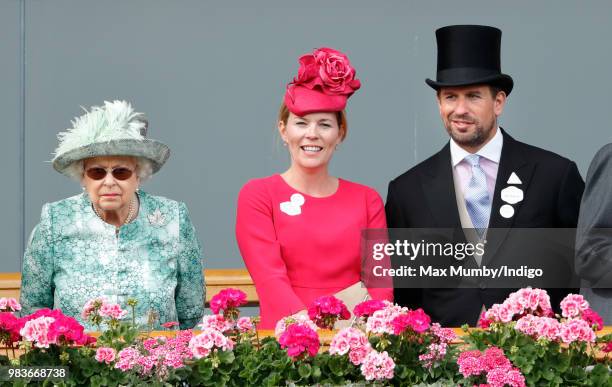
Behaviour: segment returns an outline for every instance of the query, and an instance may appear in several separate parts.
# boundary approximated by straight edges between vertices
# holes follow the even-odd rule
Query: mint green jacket
[[[165,322],[178,321],[182,329],[195,327],[203,315],[205,292],[201,258],[201,248],[185,204],[161,197],[151,195],[139,191],[140,207],[136,220],[121,227],[117,232],[115,227],[104,222],[94,213],[89,197],[85,193],[52,203],[43,205],[40,223],[34,229],[30,237],[23,261],[21,294],[22,316],[41,308],[61,309],[64,314],[74,317],[90,331],[96,328],[81,319],[82,308],[89,299],[100,296],[104,296],[131,312],[126,302],[129,297],[137,300],[136,313],[137,324],[145,327],[151,315],[156,316],[154,328]],[[131,313],[126,318],[131,318]]]

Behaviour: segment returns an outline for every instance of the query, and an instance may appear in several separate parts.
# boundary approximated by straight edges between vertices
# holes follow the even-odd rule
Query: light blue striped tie
[[[480,155],[469,155],[464,158],[471,166],[472,176],[465,191],[465,198],[467,211],[472,221],[473,226],[474,226],[481,238],[488,226],[490,214],[491,203],[487,187],[486,176],[479,163]]]

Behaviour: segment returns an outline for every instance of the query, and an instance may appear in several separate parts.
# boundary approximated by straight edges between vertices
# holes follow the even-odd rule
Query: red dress
[[[259,328],[272,330],[278,320],[306,308],[317,297],[335,293],[359,281],[361,265],[360,250],[361,230],[368,228],[386,228],[385,212],[382,200],[376,191],[366,186],[340,179],[337,192],[328,197],[318,198],[301,193],[290,187],[279,174],[268,177],[251,180],[241,189],[238,200],[236,235],[241,254],[255,284],[260,303],[261,322]],[[372,298],[392,300],[393,292],[390,288],[368,289]]]

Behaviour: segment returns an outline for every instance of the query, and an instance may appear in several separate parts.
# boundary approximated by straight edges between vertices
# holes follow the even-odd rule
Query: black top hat
[[[457,25],[442,27],[436,31],[436,35],[438,50],[436,81],[425,79],[428,85],[437,90],[442,87],[461,86],[476,84],[487,84],[499,87],[509,95],[513,87],[513,81],[510,76],[501,73],[500,56],[501,30],[493,27],[476,25]]]

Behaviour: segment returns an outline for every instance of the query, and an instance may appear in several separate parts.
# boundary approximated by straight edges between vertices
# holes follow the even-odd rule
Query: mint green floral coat
[[[102,295],[130,310],[125,303],[129,297],[137,299],[136,313],[138,325],[146,326],[150,314],[156,315],[155,328],[166,322],[178,321],[182,329],[194,327],[202,317],[204,306],[204,283],[201,259],[201,249],[184,203],[146,194],[139,191],[140,207],[137,218],[132,222],[123,226],[116,232],[115,227],[104,222],[94,214],[89,197],[85,193],[43,206],[40,223],[33,229],[23,260],[21,296],[22,314],[29,314],[40,308],[60,309],[67,315],[74,317],[89,330],[95,330],[94,326],[83,321],[80,315],[83,307],[89,299]]]

